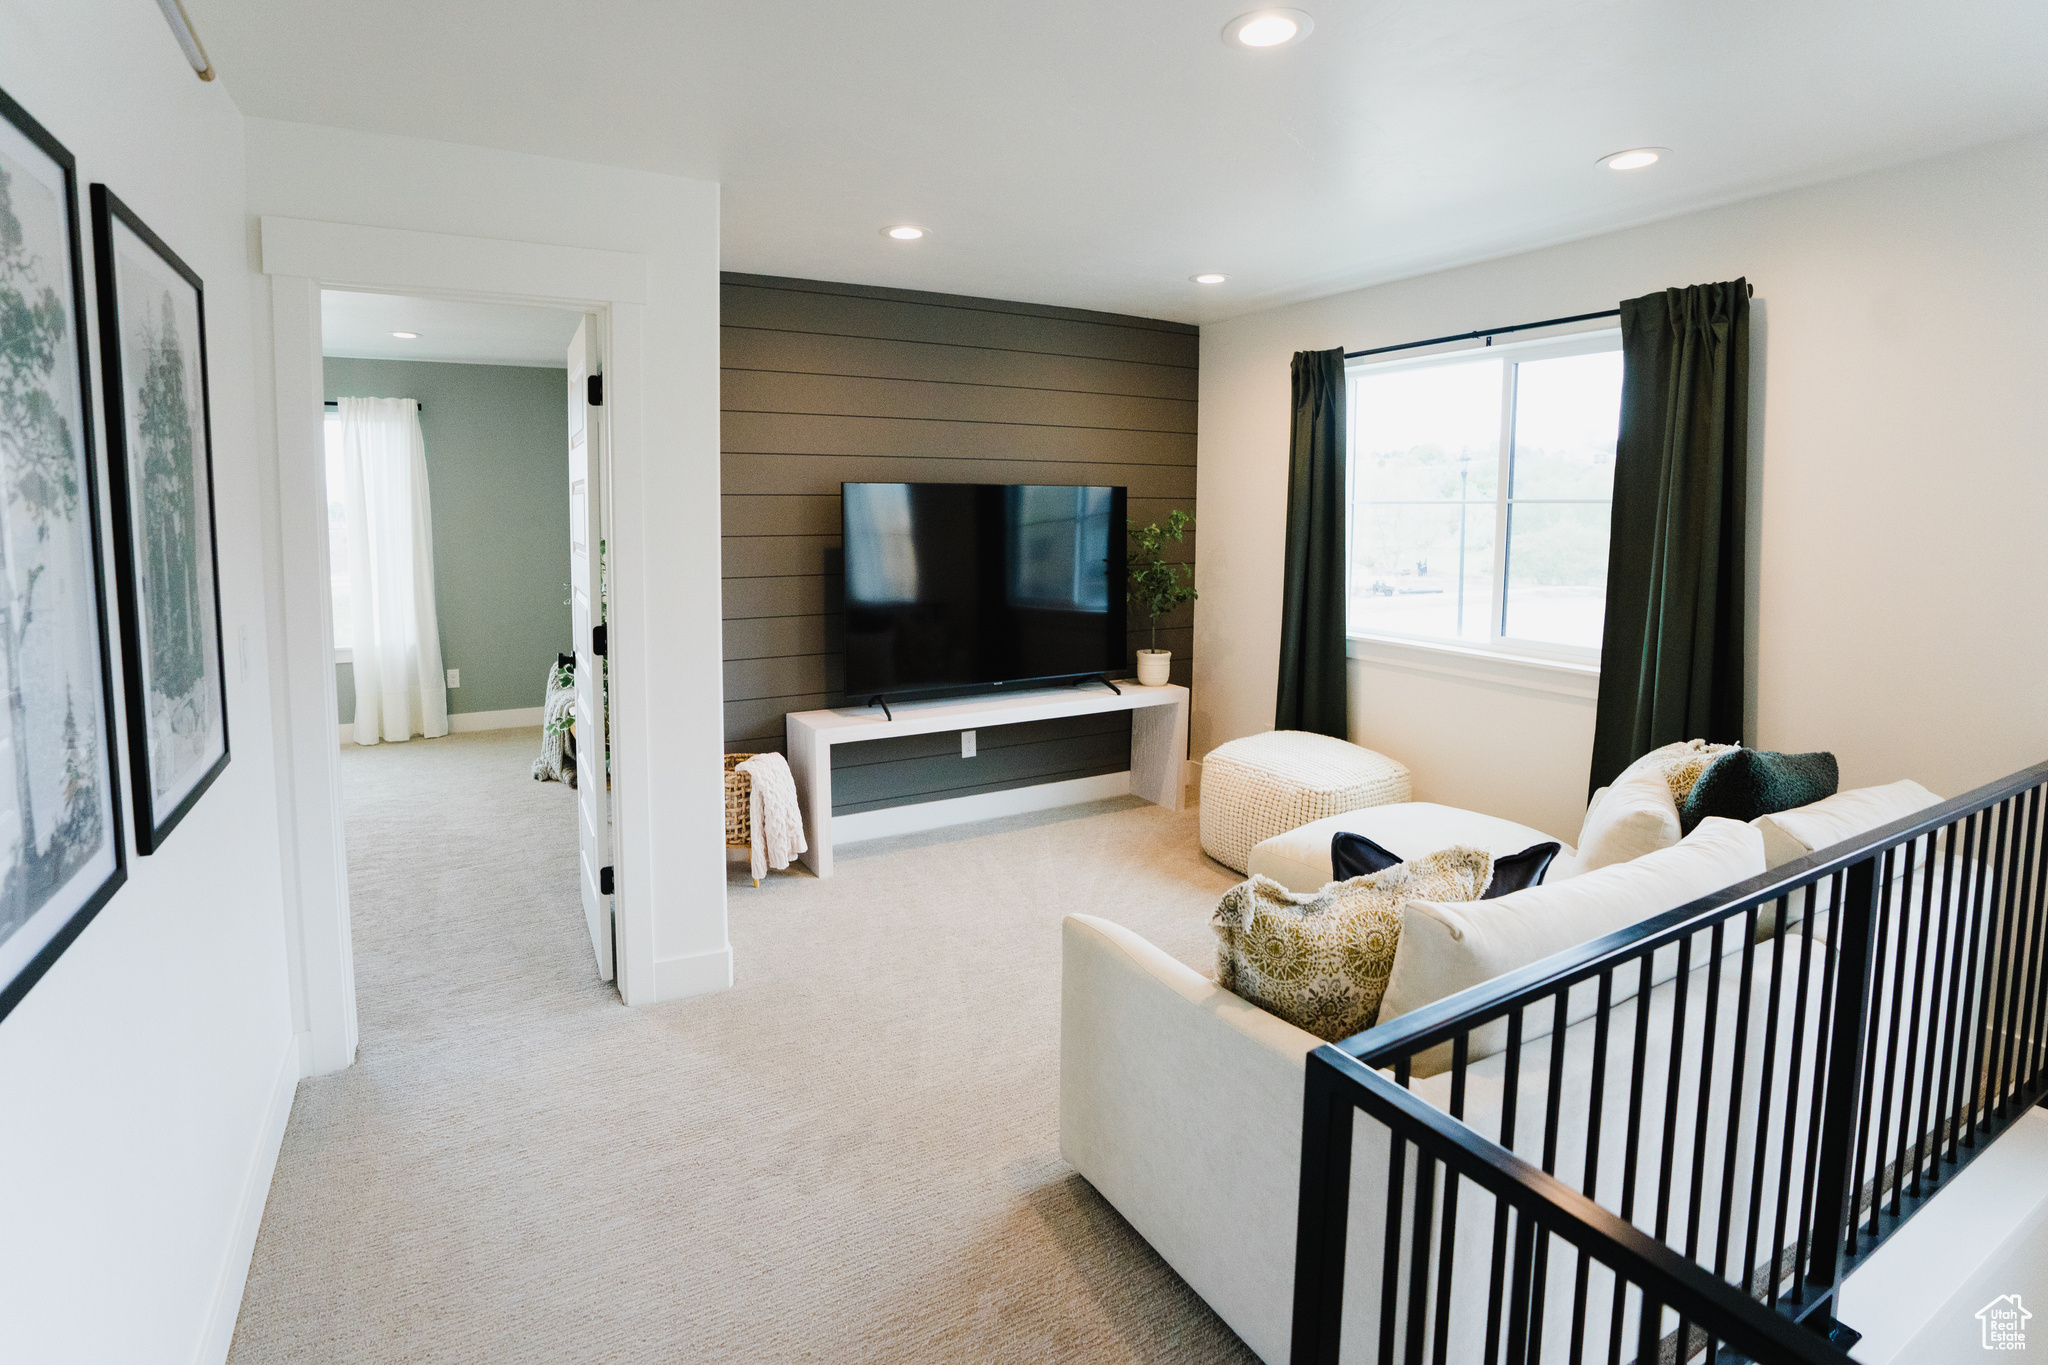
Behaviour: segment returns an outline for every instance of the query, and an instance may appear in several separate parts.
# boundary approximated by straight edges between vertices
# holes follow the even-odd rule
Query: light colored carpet
[[[1207,914],[1233,877],[1198,853],[1196,820],[1129,799],[842,849],[834,879],[778,872],[757,890],[734,868],[729,908],[738,984],[720,995],[629,1011],[596,978],[574,886],[573,792],[526,776],[539,734],[527,729],[344,752],[361,1037],[357,1065],[301,1084],[262,1226],[231,1357],[239,1365],[274,1362],[1253,1361],[1252,1355],[1057,1153],[1059,918],[1076,909],[1117,919],[1193,965],[1213,960]]]

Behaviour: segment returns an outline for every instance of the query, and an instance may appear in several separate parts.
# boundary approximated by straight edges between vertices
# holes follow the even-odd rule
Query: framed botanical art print
[[[114,703],[90,413],[84,277],[74,158],[4,92],[0,92],[0,698],[0,1016],[5,1016],[50,968],[126,878],[112,717]]]
[[[102,371],[137,849],[152,854],[224,770],[229,758],[212,484],[203,284],[200,277],[103,184],[91,186]]]

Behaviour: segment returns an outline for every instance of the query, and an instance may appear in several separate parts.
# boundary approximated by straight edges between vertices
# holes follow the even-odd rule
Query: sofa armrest
[[[1284,1362],[1289,1351],[1305,1057],[1321,1040],[1238,998],[1119,925],[1078,914],[1064,920],[1061,1055],[1061,1153],[1265,1361]]]

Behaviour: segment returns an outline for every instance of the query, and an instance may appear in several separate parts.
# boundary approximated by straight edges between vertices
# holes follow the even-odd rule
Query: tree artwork
[[[70,331],[62,297],[44,275],[44,264],[27,246],[22,223],[15,211],[13,178],[0,166],[0,498],[4,498],[0,543],[0,679],[5,689],[18,841],[0,888],[0,939],[24,922],[101,846],[103,830],[95,735],[81,733],[71,699],[72,680],[65,669],[64,778],[61,803],[54,815],[38,811],[31,763],[30,666],[38,608],[37,593],[50,566],[52,525],[76,518],[80,500],[77,445],[57,395],[58,365],[66,360]]]

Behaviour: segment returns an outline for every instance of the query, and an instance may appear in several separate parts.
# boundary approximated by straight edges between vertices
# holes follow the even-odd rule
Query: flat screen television
[[[850,699],[961,691],[1121,671],[1126,665],[1126,563],[1121,552],[1128,496],[1125,487],[898,483],[843,483],[842,518],[845,571],[845,688]]]

